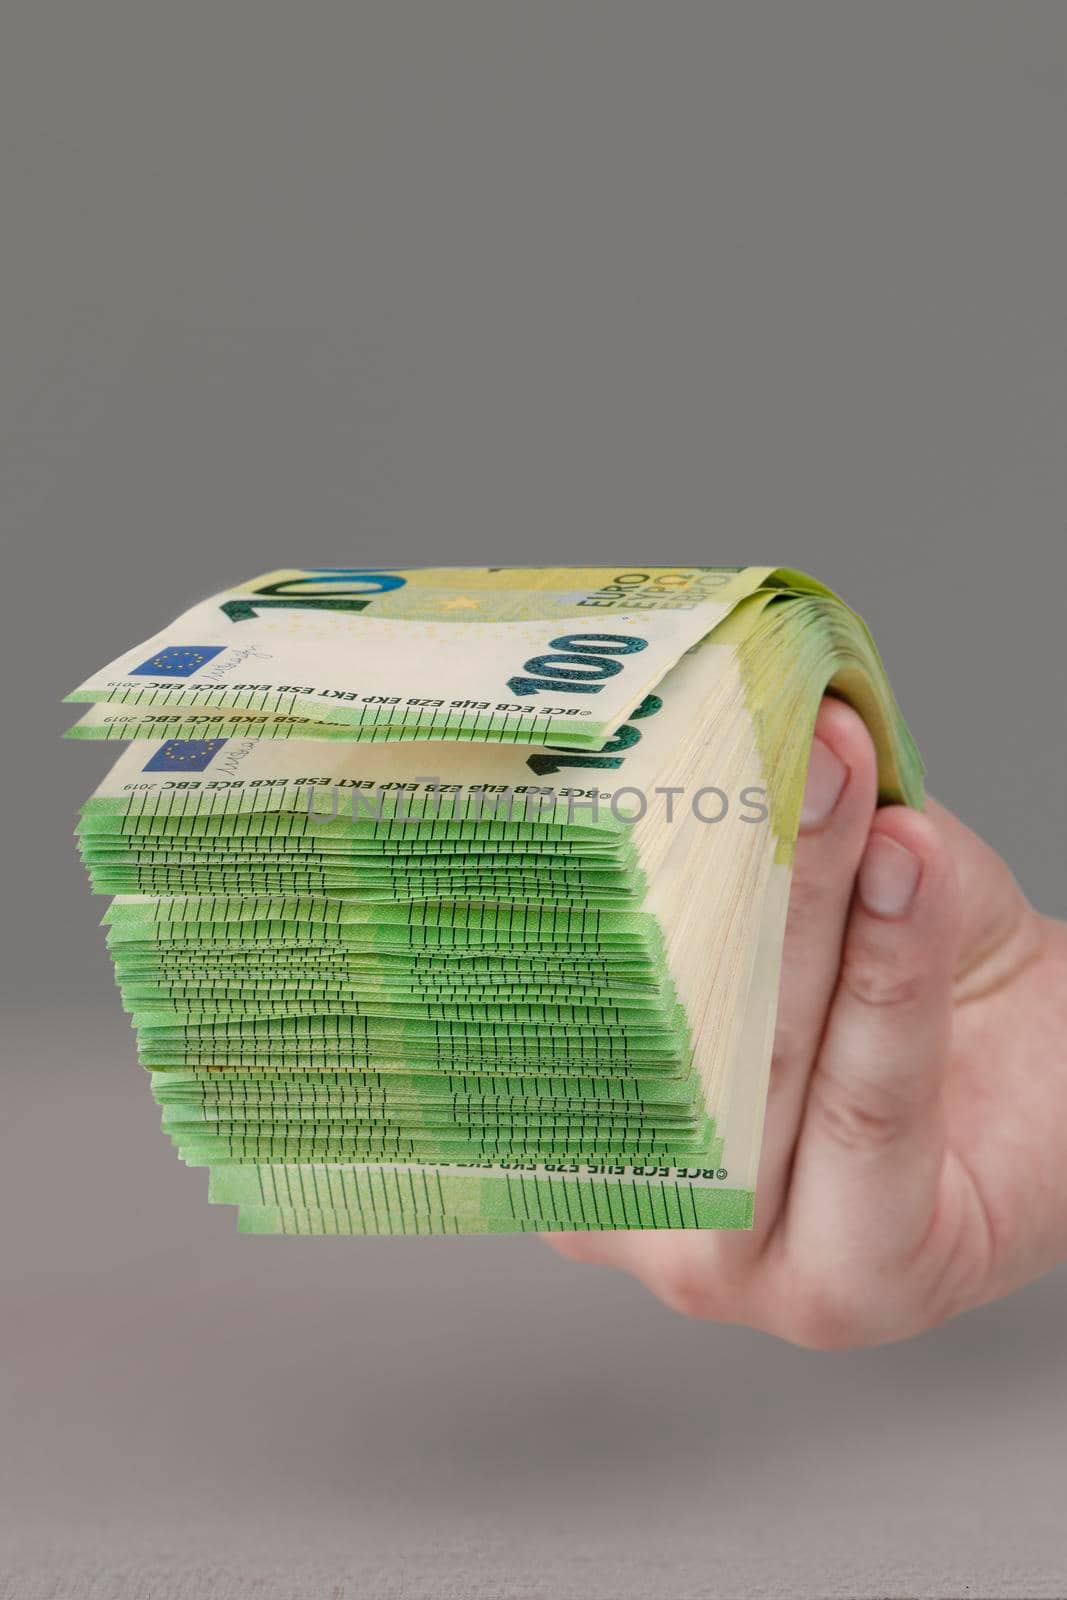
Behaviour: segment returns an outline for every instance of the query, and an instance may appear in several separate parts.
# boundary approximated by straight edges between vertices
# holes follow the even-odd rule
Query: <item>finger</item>
[[[664,1258],[672,1256],[674,1249],[671,1241],[676,1235],[668,1230],[618,1230],[557,1232],[542,1234],[542,1238],[563,1257],[586,1264],[607,1266],[630,1273],[655,1289],[654,1280],[661,1269],[668,1265]]]
[[[944,1149],[941,1095],[948,1051],[952,982],[959,938],[959,899],[954,864],[933,821],[901,806],[878,813],[861,863],[838,981],[820,1053],[810,1081],[784,1224],[790,1249],[816,1252],[823,1281],[856,1284],[869,1281],[916,1252],[933,1217]]]
[[[837,978],[856,872],[862,857],[877,800],[877,761],[872,741],[860,716],[842,701],[826,698],[817,718],[795,857],[783,954],[776,1032],[771,1066],[752,1244],[759,1249],[780,1215],[812,1066],[820,1042]]]
[[[599,1233],[560,1233],[541,1236],[566,1258],[586,1264],[607,1266],[629,1273],[666,1304],[685,1315],[720,1321],[744,1320],[748,1284],[745,1271],[735,1272],[719,1252],[724,1235],[704,1230],[623,1230]]]
[[[704,1240],[700,1246],[702,1271],[719,1276],[758,1252],[779,1216],[809,1077],[835,985],[855,874],[861,859],[877,797],[877,764],[873,745],[861,717],[844,702],[827,697],[820,708],[816,722],[791,887],[789,913],[784,945],[777,1025],[758,1182],[756,1225],[750,1232]],[[546,1240],[567,1258],[629,1271],[672,1302],[679,1297],[666,1289],[677,1278],[696,1280],[692,1249],[660,1233],[620,1232],[548,1234]]]
[[[566,1258],[591,1264],[615,1265],[619,1264],[608,1247],[615,1237],[614,1232],[600,1231],[545,1232],[539,1236],[558,1253]]]
[[[963,927],[956,974],[955,998],[957,1003],[971,999],[1002,982],[1038,951],[1042,940],[1032,908],[1005,862],[958,818],[935,801],[929,799],[926,810],[953,859],[959,881]]]

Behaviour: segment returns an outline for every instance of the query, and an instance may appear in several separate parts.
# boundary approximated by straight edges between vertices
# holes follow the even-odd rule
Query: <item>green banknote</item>
[[[130,741],[77,820],[77,846],[94,890],[112,897],[103,918],[117,979],[168,1135],[187,1165],[210,1167],[210,1199],[237,1206],[241,1231],[284,1233],[472,1233],[605,1228],[730,1228],[751,1226],[791,861],[814,715],[827,688],[859,709],[877,743],[881,799],[922,804],[921,766],[863,622],[819,583],[787,568],[288,569],[224,591],[117,658],[70,697],[89,704],[73,736]]]
[[[82,737],[150,737],[160,724],[142,719],[169,711],[190,736],[250,733],[300,738],[334,725],[358,739],[455,739],[526,743],[555,742],[591,749],[604,742],[674,663],[771,574],[768,568],[652,568],[646,572],[577,568],[399,569],[392,573],[329,568],[280,570],[225,591],[194,607],[85,682],[69,698],[111,706],[81,729]]]

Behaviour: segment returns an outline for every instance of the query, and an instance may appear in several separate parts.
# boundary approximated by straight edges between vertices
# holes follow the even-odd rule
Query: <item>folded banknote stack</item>
[[[878,745],[882,799],[921,803],[921,766],[864,623],[823,585],[786,568],[298,569],[275,572],[200,603],[88,680],[69,699],[89,704],[72,737],[130,741],[82,812],[76,833],[93,888],[112,897],[104,918],[118,982],[168,1132],[185,1162],[210,1168],[210,1198],[238,1206],[242,1231],[281,1233],[461,1233],[620,1228],[729,1228],[750,1226],[792,854],[815,713],[827,687],[861,711]]]

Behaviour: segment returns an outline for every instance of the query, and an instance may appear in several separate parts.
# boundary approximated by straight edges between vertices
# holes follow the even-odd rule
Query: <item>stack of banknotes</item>
[[[731,1228],[751,1225],[790,870],[814,717],[826,688],[856,705],[876,739],[882,799],[922,803],[922,769],[865,625],[830,590],[791,569],[683,568],[297,569],[274,572],[199,603],[89,679],[68,698],[89,706],[70,736],[129,742],[81,814],[76,833],[93,889],[112,897],[103,919],[119,985],[167,1132],[187,1164],[210,1167],[210,1199],[237,1205],[242,1231],[280,1233],[464,1233],[613,1228]]]

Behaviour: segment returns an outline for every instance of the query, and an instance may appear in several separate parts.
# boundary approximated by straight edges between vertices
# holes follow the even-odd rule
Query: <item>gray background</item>
[[[907,1346],[840,1356],[807,1355],[743,1330],[683,1323],[626,1281],[556,1260],[536,1241],[300,1241],[242,1239],[158,1133],[69,836],[76,807],[110,760],[104,750],[60,744],[63,691],[203,593],[282,562],[790,561],[833,583],[869,617],[939,794],[998,845],[1045,910],[1067,909],[1062,624],[1065,579],[1067,7],[1062,4],[466,3],[8,4],[0,17],[0,412],[6,739],[4,982],[10,991],[0,1154],[4,1373],[2,1569],[22,1596],[354,1596],[1057,1595],[1066,1593],[1067,1281],[1063,1273]]]

